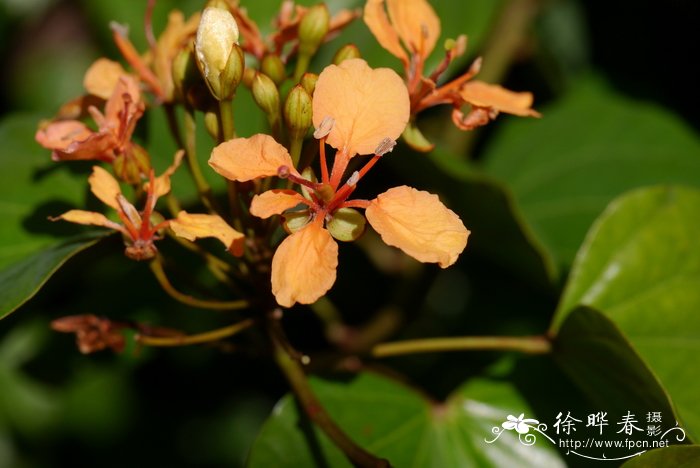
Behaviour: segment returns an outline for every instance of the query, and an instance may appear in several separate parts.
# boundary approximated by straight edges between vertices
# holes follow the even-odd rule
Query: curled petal
[[[118,181],[107,171],[99,166],[93,166],[93,171],[88,180],[92,193],[105,204],[119,211],[120,207],[118,201],[118,196],[122,193]]]
[[[181,211],[175,219],[169,222],[170,227],[177,236],[193,241],[199,238],[210,237],[216,238],[222,242],[230,253],[236,256],[241,256],[243,253],[245,238],[243,234],[237,231],[230,226],[220,217],[216,215],[200,214],[190,214],[185,211]]]
[[[121,139],[125,141],[130,139],[132,133],[138,120],[142,115],[146,105],[141,100],[141,96],[138,80],[130,75],[123,75],[119,77],[111,95],[108,100],[105,107],[105,121],[104,126],[108,126],[112,131],[116,133],[117,129],[121,129]]]
[[[230,180],[242,182],[264,177],[277,175],[280,166],[286,166],[296,174],[292,160],[287,150],[270,136],[263,134],[257,134],[249,138],[237,138],[220,144],[214,148],[208,163],[216,172]]]
[[[123,67],[117,62],[104,58],[100,58],[90,66],[85,75],[83,82],[85,89],[91,94],[106,100],[110,98],[120,77],[127,74]]]
[[[460,96],[466,102],[476,107],[493,109],[498,111],[520,116],[540,117],[542,115],[531,108],[533,101],[533,95],[529,92],[514,92],[504,88],[499,85],[490,84],[476,80],[465,83],[460,90]]]
[[[200,19],[200,14],[196,13],[185,22],[183,13],[177,10],[172,10],[168,17],[168,22],[165,28],[158,38],[157,46],[153,51],[153,68],[155,73],[163,88],[163,92],[166,101],[172,100],[174,88],[172,73],[172,63],[176,55],[187,45],[187,41],[191,39],[196,32]]]
[[[385,0],[368,0],[365,6],[363,18],[368,27],[381,46],[393,55],[402,60],[407,65],[409,61],[406,51],[402,48],[398,34],[388,19],[384,6]]]
[[[409,255],[424,263],[437,263],[443,268],[452,265],[466,246],[469,233],[457,215],[442,204],[436,195],[405,186],[399,186],[391,189],[372,200],[366,211],[367,218],[373,227],[387,244],[399,248]]]
[[[313,97],[313,123],[317,129],[326,117],[334,118],[334,124],[327,138],[327,143],[351,157],[357,154],[371,154],[383,139],[397,140],[408,123],[410,107],[408,91],[402,79],[392,70],[385,68],[371,69],[363,59],[350,59],[344,61],[339,65],[331,65],[325,68],[317,81]]]
[[[155,178],[154,182],[155,188],[153,197],[158,198],[170,192],[171,186],[170,179],[171,177],[179,167],[184,157],[184,150],[180,150],[175,154],[173,164],[166,169],[163,174]],[[146,188],[147,190],[148,184],[147,183]]]
[[[304,228],[286,238],[276,250],[272,263],[272,291],[278,303],[285,307],[290,307],[296,303],[309,304],[315,302],[331,288],[336,278],[336,271],[338,260],[338,246],[327,230],[323,229],[321,222],[312,222]]]
[[[83,225],[91,225],[104,227],[122,232],[125,232],[123,227],[121,225],[110,220],[100,213],[81,210],[71,210],[55,218],[51,218],[51,220],[62,220]]]
[[[58,151],[65,151],[72,143],[86,141],[93,133],[86,125],[81,122],[74,120],[54,122],[38,130],[35,136],[36,141],[45,148]]]
[[[250,213],[261,218],[267,218],[271,216],[281,214],[285,211],[305,202],[305,199],[299,194],[291,190],[269,190],[261,194],[254,196],[250,208]]]
[[[386,0],[390,19],[399,36],[409,50],[425,58],[432,52],[440,35],[440,21],[434,10],[426,0]]]

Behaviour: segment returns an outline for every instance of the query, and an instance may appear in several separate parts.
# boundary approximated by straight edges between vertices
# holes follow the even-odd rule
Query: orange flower
[[[237,255],[242,254],[243,234],[237,232],[216,215],[193,215],[182,211],[175,220],[165,221],[154,211],[158,198],[170,191],[170,178],[180,164],[184,153],[180,150],[176,155],[174,163],[160,177],[154,177],[152,169],[145,188],[147,194],[144,208],[141,213],[124,196],[118,182],[109,172],[98,166],[93,166],[93,171],[88,180],[92,193],[105,204],[115,209],[122,224],[111,220],[101,213],[79,210],[71,210],[51,220],[63,220],[79,224],[104,227],[120,232],[124,237],[126,245],[125,253],[127,257],[139,261],[152,259],[158,251],[153,241],[160,240],[159,230],[170,226],[176,235],[191,240],[201,237],[215,237],[222,241],[228,250]]]
[[[531,109],[533,99],[531,93],[515,93],[496,85],[491,85],[481,82],[469,82],[480,69],[482,59],[477,59],[466,73],[448,83],[438,87],[436,82],[453,60],[463,54],[466,48],[466,36],[461,36],[448,47],[445,58],[428,77],[424,74],[425,60],[433,50],[440,35],[440,21],[427,0],[367,0],[364,11],[365,22],[382,47],[401,60],[404,66],[406,83],[409,91],[411,106],[411,122],[404,135],[406,142],[419,151],[430,151],[433,146],[420,133],[413,123],[416,115],[427,108],[442,104],[451,104],[453,108],[452,119],[456,126],[463,130],[471,130],[492,120],[501,112],[522,116],[540,117],[539,113]],[[465,116],[461,109],[465,105],[471,105],[471,111]]]
[[[348,200],[358,183],[384,155],[392,150],[408,119],[409,99],[405,86],[399,76],[389,69],[372,69],[361,59],[352,59],[328,67],[320,74],[313,98],[313,119],[320,142],[321,182],[313,182],[302,176],[293,166],[287,150],[267,135],[258,134],[250,138],[238,138],[221,144],[214,149],[209,163],[218,173],[231,180],[240,182],[277,175],[301,186],[304,195],[291,190],[270,190],[254,197],[250,207],[251,214],[263,218],[284,214],[286,229],[291,233],[278,247],[273,257],[271,275],[272,291],[280,305],[290,307],[297,302],[305,304],[313,303],[330,289],[335,281],[338,258],[337,240],[346,241],[355,240],[364,231],[365,219],[355,208],[365,208],[368,221],[388,244],[397,247],[420,261],[437,263],[443,268],[453,264],[466,245],[469,233],[457,215],[445,207],[436,196],[405,186],[393,188],[373,200]],[[354,172],[342,182],[350,159],[363,154],[374,155],[359,171]],[[328,170],[325,152],[325,142],[337,149],[332,170]]]
[[[143,114],[145,105],[141,99],[138,82],[130,75],[120,75],[116,80],[112,74],[115,70],[107,61],[98,61],[86,73],[86,85],[89,91],[103,94],[113,81],[114,86],[104,108],[104,114],[92,105],[88,110],[98,127],[97,131],[93,131],[85,124],[77,120],[61,120],[53,122],[38,130],[35,137],[37,142],[44,147],[52,150],[52,157],[55,161],[72,160],[98,160],[114,164],[121,178],[134,183],[139,181],[141,175],[145,175],[150,167],[146,151],[131,140],[137,122]],[[101,74],[98,69],[107,73]]]

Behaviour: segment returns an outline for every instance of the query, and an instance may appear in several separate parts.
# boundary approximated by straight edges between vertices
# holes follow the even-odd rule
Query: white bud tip
[[[325,116],[318,127],[314,133],[314,138],[319,139],[326,137],[331,131],[334,125],[334,119],[329,116]]]

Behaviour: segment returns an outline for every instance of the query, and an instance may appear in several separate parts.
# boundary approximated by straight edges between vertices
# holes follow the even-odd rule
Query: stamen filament
[[[113,33],[113,38],[115,43],[127,62],[135,69],[140,77],[149,85],[151,89],[161,100],[165,98],[164,93],[157,78],[149,68],[145,64],[131,42],[129,40],[126,35],[125,27],[113,22],[111,26]]]
[[[319,140],[320,147],[319,152],[320,163],[321,169],[322,181],[325,185],[329,183],[329,177],[327,161],[326,156],[326,152],[325,147],[326,137],[324,137]]]

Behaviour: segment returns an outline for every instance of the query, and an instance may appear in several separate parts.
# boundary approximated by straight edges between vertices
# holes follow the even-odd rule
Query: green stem
[[[235,127],[233,109],[233,99],[228,99],[219,101],[220,125],[221,123],[222,131],[223,141],[227,141],[235,138]]]
[[[193,307],[216,310],[237,310],[249,307],[250,303],[248,300],[222,301],[199,299],[183,293],[177,290],[168,279],[164,269],[160,255],[157,255],[150,263],[151,269],[159,283],[166,293],[176,300],[182,303]]]
[[[198,334],[169,337],[163,337],[143,335],[139,334],[136,338],[137,342],[143,345],[165,347],[170,347],[206,343],[220,340],[237,334],[246,329],[251,327],[255,322],[251,319],[247,319],[237,323],[226,327]]]
[[[298,54],[297,58],[293,80],[296,82],[298,82],[307,70],[311,59],[311,55],[307,54]]]
[[[390,467],[388,461],[378,458],[357,445],[332,419],[314,393],[300,364],[290,353],[283,330],[276,319],[272,318],[269,323],[269,335],[272,342],[275,361],[287,379],[299,402],[310,419],[327,435],[355,466],[364,467]]]
[[[393,342],[376,345],[372,350],[371,355],[380,358],[401,355],[435,352],[445,352],[475,350],[515,351],[530,354],[546,354],[551,352],[552,346],[550,341],[544,336],[504,337],[478,337],[458,337],[421,339]]]
[[[215,212],[215,205],[211,188],[202,173],[196,153],[196,122],[193,109],[186,109],[185,114],[185,151],[187,164],[203,203],[210,212]]]

